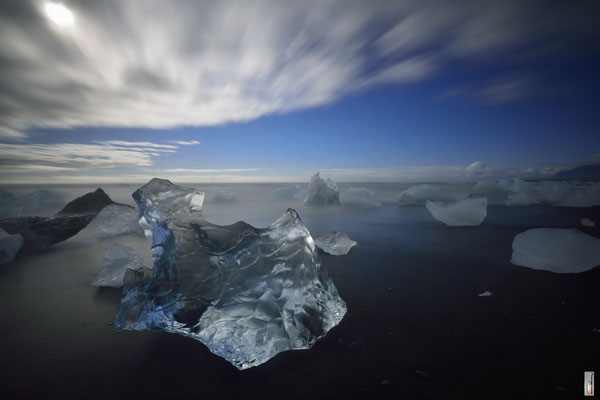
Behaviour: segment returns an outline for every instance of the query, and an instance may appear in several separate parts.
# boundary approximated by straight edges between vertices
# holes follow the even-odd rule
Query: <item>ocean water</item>
[[[592,235],[600,236],[597,228],[580,227],[581,217],[600,221],[600,207],[583,209],[546,206],[489,206],[487,219],[478,227],[448,227],[432,218],[424,206],[400,207],[394,203],[400,192],[414,184],[372,183],[342,184],[339,188],[364,187],[373,190],[382,207],[362,210],[339,207],[305,207],[301,198],[277,200],[268,196],[274,188],[289,184],[183,184],[205,192],[204,217],[215,224],[230,224],[241,219],[257,227],[268,226],[288,208],[295,208],[313,236],[341,230],[359,243],[346,256],[320,255],[349,310],[343,321],[310,350],[283,353],[261,366],[240,372],[191,339],[160,332],[119,332],[112,325],[122,293],[119,289],[94,287],[90,285],[101,265],[104,249],[117,242],[133,248],[151,266],[150,245],[142,235],[108,236],[99,231],[94,222],[74,237],[31,256],[20,257],[0,269],[0,353],[3,357],[1,398],[54,396],[104,398],[207,396],[214,398],[244,398],[249,393],[258,398],[399,398],[478,398],[491,387],[500,398],[526,394],[550,398],[563,395],[556,385],[578,395],[582,371],[600,369],[600,343],[593,329],[599,327],[600,279],[598,268],[581,274],[556,274],[515,266],[510,263],[512,237],[533,227],[578,227]],[[114,201],[135,205],[130,196],[138,185],[102,185]],[[47,186],[69,200],[92,190],[97,186]],[[443,190],[464,196],[470,191],[471,184],[435,184]],[[219,204],[212,199],[219,189],[237,193],[236,202]],[[14,186],[5,189],[21,196],[39,187]],[[425,380],[414,373],[418,370],[426,371],[430,378]],[[492,291],[492,297],[476,296],[485,291]]]

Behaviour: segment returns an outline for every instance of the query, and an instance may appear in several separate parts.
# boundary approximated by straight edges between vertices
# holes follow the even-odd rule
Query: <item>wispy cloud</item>
[[[510,0],[502,1],[378,1],[222,1],[67,1],[76,19],[72,27],[57,27],[44,17],[41,0],[3,1],[0,6],[0,136],[6,140],[22,138],[28,129],[39,127],[132,126],[158,128],[186,125],[203,126],[250,120],[268,114],[286,112],[328,104],[351,92],[382,84],[403,84],[424,80],[453,60],[502,60],[509,53],[545,43],[571,50],[598,33],[598,1],[576,3]],[[501,99],[512,98],[513,86],[491,88],[490,94]]]

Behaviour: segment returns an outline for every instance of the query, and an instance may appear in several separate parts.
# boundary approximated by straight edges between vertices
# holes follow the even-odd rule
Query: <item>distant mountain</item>
[[[568,170],[560,172],[554,175],[554,178],[562,179],[566,179],[593,180],[600,180],[600,164],[595,164],[591,165],[586,165],[578,167]]]

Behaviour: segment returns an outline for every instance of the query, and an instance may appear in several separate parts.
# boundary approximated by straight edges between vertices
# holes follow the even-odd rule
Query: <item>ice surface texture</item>
[[[6,264],[11,262],[14,258],[21,248],[23,243],[23,237],[19,234],[9,234],[4,230],[0,228],[0,264]]]
[[[121,204],[111,204],[102,209],[95,219],[96,224],[101,231],[106,234],[113,235],[132,233],[141,233],[141,229],[138,222],[138,211],[134,208],[130,206]]]
[[[600,265],[600,239],[586,234],[576,229],[561,229],[539,228],[525,231],[515,236],[512,245],[513,251],[511,261],[515,265],[561,273],[578,273]]]
[[[97,276],[91,284],[95,286],[108,287],[119,287],[123,286],[125,273],[129,269],[134,271],[143,269],[143,261],[139,255],[132,249],[121,244],[117,243],[106,249],[104,253],[104,258],[102,266]]]
[[[338,186],[329,178],[326,181],[321,178],[319,172],[311,177],[311,181],[308,188],[308,195],[304,202],[305,204],[310,206],[319,205],[340,205]]]
[[[332,255],[347,255],[351,248],[357,244],[357,242],[350,239],[346,233],[340,232],[332,232],[332,233],[324,235],[315,239],[315,245],[323,251]]]
[[[374,192],[368,189],[364,188],[356,188],[352,187],[345,191],[340,194],[340,201],[344,207],[355,208],[375,208],[381,206],[381,204],[373,200]]]
[[[309,348],[343,318],[346,308],[333,283],[319,261],[312,238],[294,210],[289,210],[267,228],[257,229],[243,222],[227,226],[218,226],[205,221],[199,214],[203,197],[201,193],[174,185],[164,180],[154,179],[133,194],[140,209],[140,222],[151,240],[155,258],[153,275],[150,280],[137,284],[126,279],[126,288],[115,323],[116,328],[135,330],[158,329],[191,337],[203,343],[214,353],[224,358],[241,370],[256,366],[285,350]]]
[[[481,224],[487,214],[487,197],[480,197],[478,198],[470,198],[458,201],[454,203],[447,204],[427,201],[425,206],[435,219],[444,223],[449,226],[475,226]]]
[[[420,185],[414,186],[400,193],[398,200],[398,205],[421,205],[428,201],[449,202],[457,200],[454,196],[444,192],[437,187],[426,184],[424,185]]]

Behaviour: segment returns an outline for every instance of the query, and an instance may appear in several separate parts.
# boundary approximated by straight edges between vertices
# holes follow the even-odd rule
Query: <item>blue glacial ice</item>
[[[485,218],[487,214],[487,197],[479,197],[477,198],[469,198],[452,203],[443,203],[428,201],[426,203],[426,208],[436,220],[444,223],[449,226],[475,226],[480,224]]]
[[[191,189],[177,186],[166,180],[154,179],[133,194],[140,210],[140,222],[152,244],[154,263],[152,277],[142,280],[136,273],[126,276],[124,294],[115,322],[116,328],[132,330],[162,330],[187,336],[202,342],[214,353],[222,357],[239,369],[246,369],[263,363],[282,351],[309,348],[342,320],[347,308],[318,258],[313,240],[295,211],[290,209],[266,229],[257,229],[241,221],[226,227],[212,224],[203,219],[200,215],[204,194]]]
[[[311,177],[311,181],[308,188],[308,195],[303,203],[310,206],[327,205],[340,205],[338,185],[330,179],[325,180],[320,177],[320,173],[318,172]]]
[[[24,241],[22,236],[18,233],[14,234],[8,234],[5,230],[0,228],[0,264],[7,264],[11,262],[22,247]]]
[[[103,264],[98,274],[92,283],[93,286],[110,287],[119,287],[123,286],[125,273],[129,269],[136,271],[144,268],[142,258],[132,249],[119,243],[116,243],[105,250]]]

